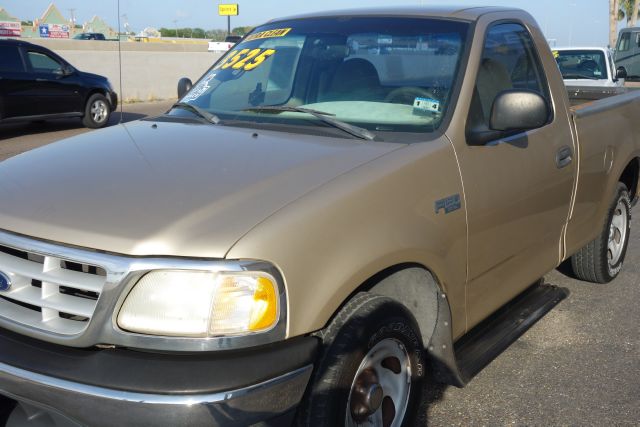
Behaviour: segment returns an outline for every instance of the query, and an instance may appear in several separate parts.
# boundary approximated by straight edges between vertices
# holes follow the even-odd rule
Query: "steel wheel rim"
[[[625,244],[628,226],[628,208],[626,204],[623,200],[619,200],[614,210],[610,226],[608,239],[607,252],[608,262],[610,267],[615,266],[621,259]]]
[[[90,109],[93,120],[97,123],[101,123],[106,119],[107,115],[108,108],[105,102],[101,100],[95,100],[92,104]]]
[[[345,426],[350,427],[360,426],[373,427],[400,427],[404,418],[409,400],[411,385],[411,367],[409,355],[403,343],[393,338],[386,338],[379,342],[367,352],[360,364],[352,382],[346,409],[346,417]],[[382,392],[382,399],[378,408],[364,420],[355,418],[352,406],[359,407],[358,399],[362,398],[360,393],[362,384],[361,379],[365,376],[371,377],[371,371],[375,372],[376,381]]]

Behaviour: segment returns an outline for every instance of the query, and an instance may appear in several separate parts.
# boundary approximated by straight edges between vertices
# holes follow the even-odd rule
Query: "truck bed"
[[[620,95],[640,89],[635,87],[609,87],[579,86],[567,87],[567,92],[571,106],[576,106],[602,99],[618,95]]]

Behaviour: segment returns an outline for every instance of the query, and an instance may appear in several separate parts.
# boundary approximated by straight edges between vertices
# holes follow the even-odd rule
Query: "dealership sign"
[[[68,25],[52,24],[39,24],[39,33],[40,37],[47,38],[69,38],[70,32],[70,28]]]
[[[0,37],[21,37],[21,23],[19,22],[4,21],[0,21]]]

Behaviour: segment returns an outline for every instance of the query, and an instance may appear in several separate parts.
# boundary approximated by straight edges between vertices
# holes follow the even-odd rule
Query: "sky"
[[[454,4],[462,6],[510,6],[525,9],[535,17],[548,39],[554,40],[557,46],[569,45],[578,46],[606,46],[608,42],[608,0],[457,0],[453,2],[446,0],[324,0],[320,1],[298,0],[236,0],[241,15],[231,18],[231,26],[255,26],[274,18],[300,13],[350,8],[401,5],[433,5]],[[175,19],[177,27],[200,27],[205,29],[226,28],[226,17],[217,16],[217,3],[231,3],[235,1],[199,0],[120,0],[120,15],[126,15],[131,29],[137,32],[147,27],[162,27],[173,28]],[[73,9],[77,23],[84,23],[97,14],[117,29],[118,0],[87,1],[83,0],[56,0],[55,4],[65,16],[70,17],[69,9]],[[41,16],[51,0],[0,0],[0,6],[22,20],[32,20]]]

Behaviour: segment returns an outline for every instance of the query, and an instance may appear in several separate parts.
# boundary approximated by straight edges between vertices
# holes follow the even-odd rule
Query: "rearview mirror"
[[[621,66],[617,68],[616,73],[616,78],[619,79],[626,79],[628,75],[626,70],[625,67]]]
[[[527,90],[507,90],[498,94],[493,103],[489,125],[491,130],[498,131],[521,131],[539,128],[546,124],[549,116],[549,109],[546,100],[536,92]]]
[[[188,78],[184,77],[179,80],[177,88],[178,98],[180,99],[191,89],[193,85],[191,80]]]

